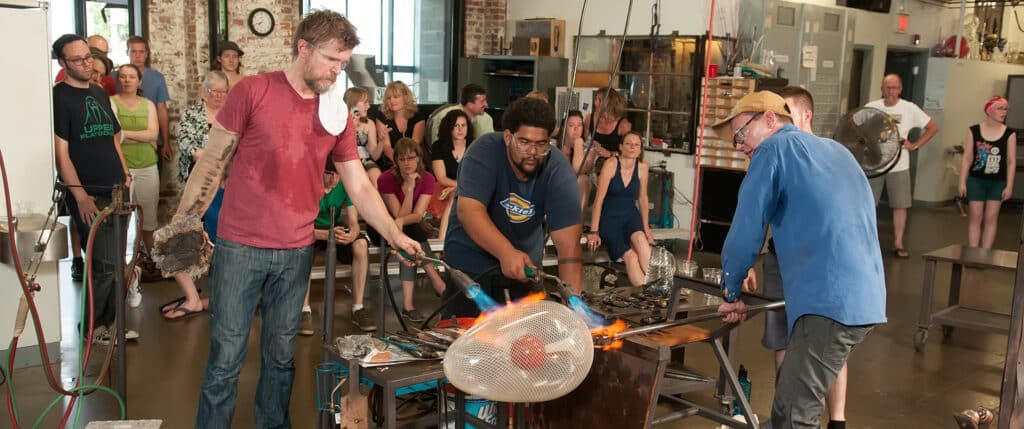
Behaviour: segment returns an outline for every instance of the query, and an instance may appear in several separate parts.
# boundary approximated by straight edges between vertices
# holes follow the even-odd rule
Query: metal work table
[[[1009,331],[1010,319],[1009,315],[960,306],[960,288],[964,266],[1015,272],[1017,267],[1018,252],[990,249],[984,249],[958,245],[951,245],[923,255],[925,262],[925,269],[918,330],[914,336],[914,346],[917,351],[922,351],[928,336],[928,331],[934,322],[941,324],[943,329],[943,341],[947,341],[952,333],[954,327],[961,327],[1006,335]],[[939,261],[952,263],[948,301],[948,306],[936,312],[931,312],[933,296],[936,266]]]

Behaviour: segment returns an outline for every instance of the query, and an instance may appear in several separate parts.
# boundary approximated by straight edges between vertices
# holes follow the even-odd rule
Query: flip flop
[[[167,312],[163,313],[164,319],[171,321],[183,320],[206,312],[206,309],[196,310],[190,310],[183,307],[185,301],[183,301]],[[182,315],[175,317],[168,317],[167,315],[174,312],[178,312]]]
[[[187,299],[184,295],[173,300],[167,302],[159,306],[158,308],[161,314],[166,313],[172,311],[178,307],[182,303]],[[197,288],[197,294],[202,294],[202,289]]]
[[[901,248],[895,248],[894,251],[894,256],[901,259],[907,259],[909,258],[909,254],[905,249]]]

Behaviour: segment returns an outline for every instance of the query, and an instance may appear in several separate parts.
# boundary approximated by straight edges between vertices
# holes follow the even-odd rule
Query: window
[[[420,104],[440,104],[449,102],[449,87],[452,83],[454,39],[462,34],[454,20],[455,0],[384,0],[377,2],[350,0],[304,0],[304,10],[329,9],[344,14],[357,28],[361,43],[353,50],[355,54],[373,55],[379,72],[383,73],[385,83],[400,80],[408,85]]]
[[[123,64],[128,62],[126,42],[129,36],[144,34],[143,23],[142,4],[141,0],[54,0],[50,2],[51,36],[54,41],[63,34],[73,33],[87,36],[97,34],[107,39],[109,46],[108,57],[116,64]],[[55,60],[53,70],[54,75],[61,69]]]

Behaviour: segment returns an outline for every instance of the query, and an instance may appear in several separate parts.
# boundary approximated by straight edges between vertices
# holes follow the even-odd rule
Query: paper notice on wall
[[[807,68],[813,69],[817,67],[818,50],[818,46],[814,45],[807,45],[802,48],[802,67]]]
[[[944,109],[946,93],[948,82],[948,67],[930,67],[928,70],[928,77],[925,87],[925,99],[922,107],[927,110],[940,110]]]
[[[776,54],[774,57],[776,63],[779,64],[787,64],[791,61],[790,60],[788,55]]]
[[[822,68],[834,68],[834,61],[830,60],[823,60],[822,63]]]

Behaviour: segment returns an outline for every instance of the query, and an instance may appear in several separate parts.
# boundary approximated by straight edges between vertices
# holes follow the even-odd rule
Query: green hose
[[[88,389],[100,390],[108,393],[117,400],[120,408],[120,420],[124,420],[126,417],[126,410],[124,402],[115,391],[104,386],[96,385],[86,385],[70,389],[70,392],[76,392]],[[59,395],[46,407],[36,421],[32,428],[35,429],[39,428],[44,418],[52,409],[58,403],[65,398],[65,395]]]
[[[14,340],[13,338],[4,357],[4,362],[7,366],[5,377],[7,381],[8,392],[12,405],[15,423],[20,425],[20,418],[14,390],[15,389],[13,375],[13,370],[10,364],[10,354],[14,344]],[[5,365],[0,364],[0,371],[3,371],[3,366]]]

